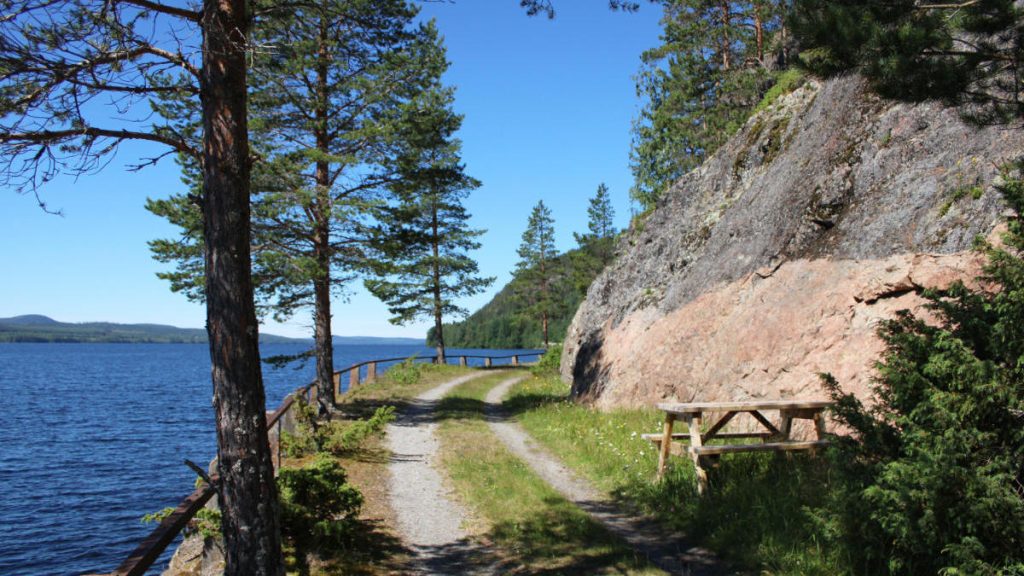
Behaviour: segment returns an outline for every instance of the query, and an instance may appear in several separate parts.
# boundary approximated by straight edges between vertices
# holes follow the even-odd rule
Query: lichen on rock
[[[991,185],[1002,164],[1019,156],[1024,147],[1021,131],[971,127],[955,111],[934,103],[911,104],[887,102],[869,93],[862,79],[852,76],[819,82],[812,80],[751,118],[724,147],[668,190],[641,228],[630,230],[619,246],[619,258],[593,283],[566,336],[561,370],[576,396],[603,405],[646,405],[665,400],[735,400],[822,397],[817,373],[832,371],[848,389],[866,393],[882,344],[875,334],[878,322],[903,308],[920,309],[919,287],[947,285],[955,279],[971,279],[979,272],[979,259],[970,249],[976,235],[989,235],[1000,220],[1003,204]]]

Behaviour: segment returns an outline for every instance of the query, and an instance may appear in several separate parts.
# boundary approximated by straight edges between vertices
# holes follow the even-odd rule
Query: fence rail
[[[117,569],[107,574],[88,576],[143,576],[195,516],[215,494],[215,489],[209,484],[204,483],[182,501],[136,548]],[[379,365],[408,361],[429,361],[437,364],[438,356],[414,356],[365,361],[334,372],[334,397],[336,401],[345,393],[360,385],[361,381],[360,374],[362,368],[367,367],[367,382],[375,379]],[[278,469],[281,463],[281,432],[284,418],[294,405],[297,398],[303,397],[312,402],[316,389],[315,383],[310,383],[287,395],[275,411],[267,415],[267,431],[276,429],[276,440],[272,448]],[[484,359],[484,367],[492,367],[494,360],[511,359],[510,365],[518,366],[522,358],[542,356],[543,350],[502,356],[480,355],[458,355],[446,356],[446,361],[458,358],[460,366],[468,366],[468,359]],[[340,387],[344,373],[349,373],[349,386],[343,391]],[[210,478],[216,482],[217,475]]]

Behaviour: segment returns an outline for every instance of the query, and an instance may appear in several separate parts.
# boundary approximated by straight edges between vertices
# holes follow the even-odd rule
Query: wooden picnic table
[[[784,451],[813,450],[827,444],[824,412],[832,403],[828,401],[782,400],[766,401],[667,403],[658,403],[658,408],[666,413],[662,434],[644,434],[645,438],[660,445],[658,479],[664,476],[670,454],[674,453],[680,456],[689,456],[695,465],[698,484],[698,493],[703,493],[707,487],[707,476],[701,459],[708,456],[716,457],[728,453],[760,451]],[[723,429],[733,418],[742,413],[747,413],[766,430],[757,432],[723,433]],[[791,437],[793,419],[814,420],[817,440],[799,441]],[[701,427],[706,412],[723,414],[701,434]],[[760,443],[737,443],[708,445],[711,440],[731,440],[736,439],[759,439]],[[677,419],[687,423],[688,429],[687,433],[673,433],[673,426]],[[762,412],[779,411],[779,426],[774,425]]]

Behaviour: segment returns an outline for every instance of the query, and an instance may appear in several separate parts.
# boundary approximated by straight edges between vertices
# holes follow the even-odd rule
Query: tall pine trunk
[[[258,345],[258,332],[251,275],[250,232],[250,173],[246,100],[246,59],[244,41],[249,36],[246,0],[205,0],[202,18],[204,63],[200,83],[204,122],[203,175],[207,318],[218,447],[219,490],[227,576],[277,576],[283,573],[276,486],[266,426],[265,403]]]
[[[321,413],[326,413],[334,404],[333,340],[331,322],[330,254],[329,243],[320,239],[326,237],[326,229],[323,236],[318,235],[315,252],[318,265],[323,276],[318,276],[314,281],[314,296],[315,300],[314,321],[316,365],[316,382]]]
[[[441,239],[439,235],[438,208],[435,200],[431,205],[432,227],[432,234],[431,238],[433,254],[433,298],[437,356],[439,365],[443,365],[447,362],[443,332],[443,304],[441,291],[440,246]]]
[[[315,218],[314,250],[317,264],[317,275],[314,281],[315,316],[316,379],[321,413],[325,413],[334,404],[333,383],[333,340],[331,322],[331,249],[330,226],[332,215],[329,166],[325,160],[316,162],[315,177],[317,192]],[[325,21],[321,19],[317,66],[317,97],[315,137],[318,151],[325,156],[330,154],[328,130],[329,103],[328,92],[328,69],[330,55],[328,51],[328,29]]]

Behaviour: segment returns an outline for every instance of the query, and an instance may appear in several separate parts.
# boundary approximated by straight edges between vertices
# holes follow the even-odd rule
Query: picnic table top
[[[746,411],[769,410],[812,409],[817,410],[826,408],[832,405],[832,401],[812,400],[760,400],[756,401],[708,402],[674,403],[660,403],[656,406],[664,412],[677,414],[728,411],[734,411],[741,412]]]

